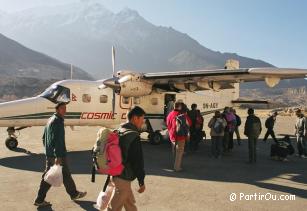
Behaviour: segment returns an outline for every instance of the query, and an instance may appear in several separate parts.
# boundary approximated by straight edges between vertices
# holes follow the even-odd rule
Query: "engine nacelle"
[[[126,97],[136,97],[143,96],[151,94],[152,90],[152,84],[146,82],[140,81],[135,81],[131,80],[120,84],[120,95]]]

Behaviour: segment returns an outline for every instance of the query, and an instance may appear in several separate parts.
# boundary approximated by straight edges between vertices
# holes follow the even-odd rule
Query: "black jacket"
[[[271,116],[267,118],[265,122],[265,125],[267,129],[272,130],[274,126],[275,122],[275,118],[272,116]]]
[[[119,128],[120,138],[120,145],[122,152],[122,157],[123,161],[124,169],[122,173],[119,177],[126,180],[132,181],[136,178],[137,178],[140,186],[144,185],[145,172],[144,167],[144,163],[143,154],[140,136],[138,131],[136,127],[132,124],[131,123],[127,123],[123,125],[122,125],[120,129]]]
[[[253,115],[249,115],[246,120],[245,124],[244,133],[247,137],[254,137],[258,138],[261,132],[262,128],[260,119],[257,116]]]

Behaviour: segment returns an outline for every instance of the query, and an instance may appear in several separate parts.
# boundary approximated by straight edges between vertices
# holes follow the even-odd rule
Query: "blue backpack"
[[[189,132],[189,128],[187,123],[186,118],[184,114],[178,114],[180,115],[176,116],[176,135],[179,136],[187,136]]]
[[[213,129],[215,133],[219,134],[223,132],[224,128],[223,123],[218,120],[215,120],[214,124],[213,125]]]

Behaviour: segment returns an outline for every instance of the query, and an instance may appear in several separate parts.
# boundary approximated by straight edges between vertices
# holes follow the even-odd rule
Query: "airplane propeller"
[[[115,49],[113,45],[112,47],[112,62],[113,76],[112,74],[113,78],[111,79],[115,80],[113,82],[114,84],[118,84],[117,80],[118,80],[116,76],[115,69]],[[115,106],[116,96],[115,89],[113,89],[112,104],[112,111],[114,115],[115,112]],[[106,85],[105,83],[104,85]]]

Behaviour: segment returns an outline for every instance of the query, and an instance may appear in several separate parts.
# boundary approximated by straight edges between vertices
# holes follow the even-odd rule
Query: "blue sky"
[[[301,0],[192,0],[100,0],[100,2],[112,11],[117,12],[126,7],[137,10],[144,18],[156,25],[170,26],[189,35],[203,45],[213,50],[224,52],[233,52],[253,58],[261,59],[280,67],[288,67],[307,68],[307,1]],[[50,1],[42,0],[0,0],[1,10],[8,11],[14,11],[39,5],[50,5],[59,3],[77,1],[75,0],[54,0]]]

